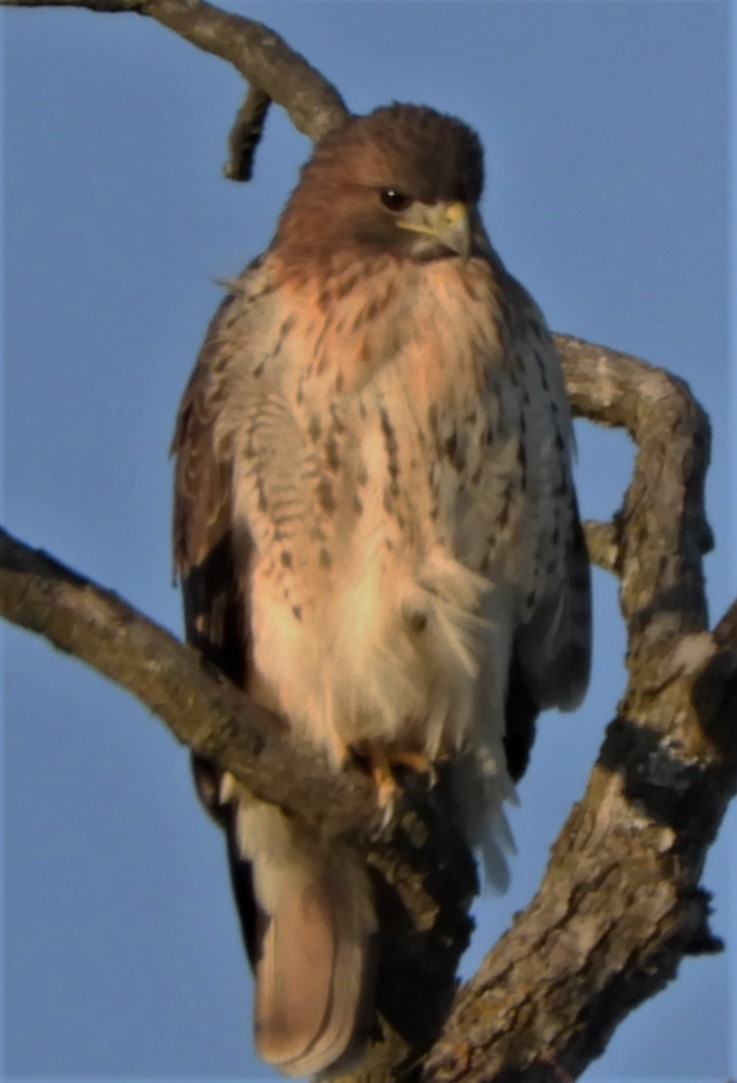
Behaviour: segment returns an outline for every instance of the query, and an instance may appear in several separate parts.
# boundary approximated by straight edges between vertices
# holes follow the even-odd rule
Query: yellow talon
[[[409,750],[397,750],[391,752],[389,758],[391,763],[407,767],[419,774],[428,774],[431,786],[435,784],[437,780],[437,774],[435,766],[433,762],[426,754]]]
[[[393,768],[397,766],[408,768],[419,774],[427,775],[431,786],[437,782],[437,774],[434,764],[426,754],[411,750],[400,749],[384,745],[358,746],[356,751],[367,760],[375,787],[378,807],[385,812],[384,820],[385,824],[391,820],[401,787],[393,775]]]
[[[387,812],[390,818],[397,796],[399,787],[392,773],[390,761],[384,749],[376,747],[370,750],[369,757],[372,775],[376,789],[378,806]]]

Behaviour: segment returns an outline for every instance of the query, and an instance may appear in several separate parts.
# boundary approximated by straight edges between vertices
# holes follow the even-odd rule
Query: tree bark
[[[682,382],[638,359],[558,334],[557,343],[574,412],[602,425],[625,427],[638,447],[632,480],[613,522],[585,525],[592,559],[620,578],[620,603],[628,631],[628,686],[610,724],[585,793],[557,839],[540,891],[463,988],[456,989],[454,975],[471,930],[467,909],[477,886],[474,865],[448,818],[443,773],[436,787],[411,786],[391,826],[383,826],[366,778],[355,768],[336,775],[311,749],[283,741],[284,725],[203,664],[195,653],[112,594],[4,533],[0,534],[0,614],[41,635],[128,689],[165,722],[180,741],[232,771],[257,794],[366,850],[384,915],[385,964],[380,983],[381,1030],[364,1063],[347,1077],[360,1082],[415,1078],[431,1083],[484,1080],[535,1083],[576,1077],[602,1050],[620,1019],[674,976],[683,955],[719,949],[708,928],[709,898],[699,886],[705,856],[737,785],[737,602],[709,632],[703,586],[702,556],[712,544],[703,509],[703,484],[709,456],[709,422]],[[284,106],[299,129],[315,139],[346,117],[346,107],[335,89],[268,28],[194,0],[2,0],[4,6],[62,6],[148,15],[197,46],[233,63],[252,84],[232,133],[228,175],[245,180],[271,100]]]

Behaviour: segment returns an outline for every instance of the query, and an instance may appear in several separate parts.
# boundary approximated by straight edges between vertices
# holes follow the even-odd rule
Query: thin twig
[[[235,181],[249,181],[252,176],[256,151],[263,135],[265,122],[272,99],[264,91],[257,87],[249,87],[241,107],[237,115],[229,137],[229,156],[223,171],[226,178]]]

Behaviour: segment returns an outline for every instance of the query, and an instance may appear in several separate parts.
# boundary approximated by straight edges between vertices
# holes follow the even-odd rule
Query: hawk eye
[[[413,201],[411,197],[393,188],[388,188],[380,190],[380,195],[381,201],[386,208],[393,212],[399,212],[408,208]]]

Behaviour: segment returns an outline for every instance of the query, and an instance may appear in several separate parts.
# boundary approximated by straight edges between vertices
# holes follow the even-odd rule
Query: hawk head
[[[460,120],[425,107],[396,103],[360,117],[352,117],[322,140],[302,171],[300,180],[281,216],[273,244],[287,260],[325,261],[339,253],[351,252],[364,256],[371,252],[422,261],[457,256],[465,259],[476,250],[485,251],[488,245],[476,209],[483,187],[483,151],[477,134]]]

